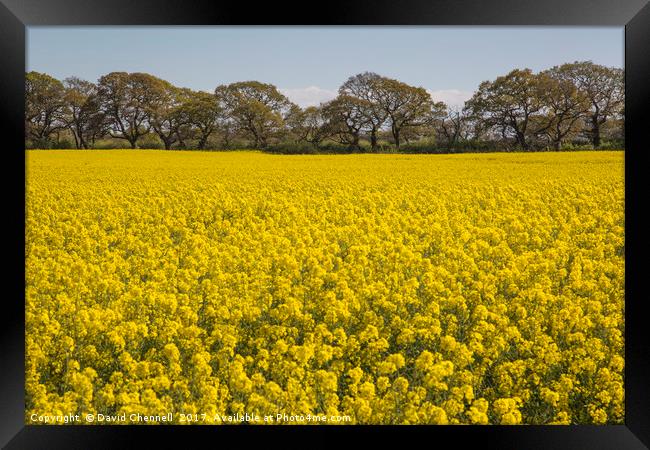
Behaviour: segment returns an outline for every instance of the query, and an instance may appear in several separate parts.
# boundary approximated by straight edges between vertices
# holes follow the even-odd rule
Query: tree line
[[[434,100],[426,89],[370,72],[353,75],[341,85],[336,98],[316,106],[301,108],[292,102],[273,85],[256,81],[246,81],[217,86],[211,93],[182,88],[147,73],[113,72],[103,76],[95,83],[71,77],[61,81],[46,74],[32,71],[26,74],[25,139],[27,148],[75,147],[81,149],[115,147],[180,149],[213,149],[252,148],[284,153],[413,151],[420,152],[442,152],[496,150],[541,150],[545,149],[623,147],[624,93],[624,73],[622,69],[607,67],[585,61],[564,64],[536,73],[529,69],[516,69],[491,81],[484,81],[463,107],[452,107]]]

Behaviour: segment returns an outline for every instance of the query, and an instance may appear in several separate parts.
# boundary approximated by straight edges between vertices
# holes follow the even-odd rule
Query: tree
[[[448,108],[446,111],[445,116],[436,122],[436,137],[439,142],[451,148],[455,147],[460,141],[470,139],[471,130],[469,113],[466,109],[456,108]]]
[[[215,91],[219,107],[224,110],[237,126],[238,130],[244,133],[253,140],[255,147],[265,148],[268,144],[270,138],[280,133],[284,125],[284,120],[291,110],[292,103],[272,85],[253,81],[247,81],[218,86]]]
[[[97,86],[93,83],[74,77],[69,77],[63,81],[65,91],[64,95],[65,109],[64,122],[71,133],[75,141],[76,148],[81,149],[86,149],[94,145],[95,140],[105,134],[106,130],[106,124],[105,117],[101,109]]]
[[[151,131],[149,121],[151,112],[164,94],[164,82],[150,74],[140,73],[113,72],[100,78],[98,85],[98,95],[102,105],[102,109],[110,124],[109,134],[114,138],[127,140],[132,148],[136,148],[138,140]]]
[[[332,136],[336,136],[341,144],[348,145],[355,149],[360,149],[360,135],[362,130],[368,125],[367,108],[367,101],[359,98],[343,94],[339,94],[335,99],[323,105],[322,110],[322,114],[327,121],[330,132]]]
[[[66,127],[63,119],[65,104],[64,98],[65,90],[63,83],[46,74],[33,71],[26,74],[25,83],[25,137],[32,140],[34,144],[38,146],[49,147],[52,134]]]
[[[402,131],[408,128],[418,128],[432,125],[436,119],[442,117],[446,108],[443,102],[434,103],[429,93],[423,87],[415,87],[394,79],[380,78],[376,84],[378,104],[386,114],[390,125],[391,131],[396,147],[400,148],[400,138]]]
[[[323,106],[311,106],[302,110],[296,107],[287,122],[292,132],[298,140],[309,143],[318,148],[323,141],[332,135],[332,130],[329,122],[325,114]]]
[[[490,128],[496,128],[505,141],[511,135],[523,150],[529,150],[531,137],[538,136],[551,126],[548,122],[540,124],[533,118],[543,109],[540,78],[529,69],[515,69],[506,75],[499,77],[494,81],[486,81],[481,83],[478,90],[466,104],[468,109],[474,117],[480,118]]]
[[[539,75],[540,89],[540,99],[543,106],[543,114],[539,117],[540,127],[544,132],[554,149],[559,150],[563,140],[568,136],[576,134],[582,127],[582,120],[585,116],[589,108],[589,100],[586,94],[577,88],[571,80],[556,76],[556,72],[551,70],[543,72]]]
[[[483,117],[475,112],[472,107],[470,101],[466,101],[465,104],[460,113],[463,118],[465,133],[465,140],[468,141],[477,143],[483,141],[493,141],[499,138],[500,136],[499,132],[492,125],[485,122]]]
[[[147,107],[148,121],[152,130],[156,133],[163,143],[166,149],[171,149],[172,145],[185,137],[181,129],[182,126],[188,124],[188,118],[183,109],[183,104],[191,97],[191,91],[188,89],[180,89],[163,80],[156,80],[151,88],[157,90],[157,95],[152,96],[152,100]]]
[[[292,106],[284,118],[284,138],[293,140],[296,142],[305,141],[304,137],[305,129],[304,125],[305,113],[298,105],[292,105]]]
[[[233,144],[233,140],[238,137],[237,135],[238,131],[237,127],[233,120],[225,116],[218,122],[216,131],[220,139],[222,147],[226,149],[230,149]]]
[[[595,64],[590,61],[585,61],[565,64],[554,67],[549,71],[555,78],[569,80],[587,97],[590,104],[590,108],[587,116],[588,134],[595,149],[601,145],[601,129],[608,120],[622,118],[624,111],[624,70],[616,68],[611,68]]]
[[[217,99],[214,94],[198,91],[200,92],[190,92],[184,100],[180,107],[180,113],[184,119],[184,123],[189,126],[190,130],[184,130],[183,127],[179,128],[179,140],[184,141],[183,137],[188,135],[195,134],[198,140],[197,149],[204,149],[210,136],[218,129],[222,111],[218,104]]]
[[[371,149],[375,150],[377,146],[377,137],[378,133],[382,128],[388,117],[387,112],[380,103],[380,88],[383,77],[375,73],[369,72],[365,72],[351,77],[339,88],[339,94],[354,97],[363,101],[359,103],[362,112],[366,119],[366,125],[369,129]]]

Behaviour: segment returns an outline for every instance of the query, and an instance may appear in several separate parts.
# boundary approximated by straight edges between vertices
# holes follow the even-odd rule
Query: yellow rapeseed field
[[[120,151],[28,151],[26,157],[26,418],[72,414],[149,415],[172,413],[174,423],[222,423],[237,415],[287,416],[273,423],[305,423],[291,417],[349,416],[349,424],[517,424],[624,423],[624,152],[588,152],[515,154],[275,156],[253,152],[213,153],[209,152]]]

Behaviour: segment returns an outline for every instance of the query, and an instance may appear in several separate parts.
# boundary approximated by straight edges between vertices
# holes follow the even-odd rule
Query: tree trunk
[[[377,131],[374,127],[371,131],[371,137],[370,135],[371,141],[371,148],[373,152],[376,150],[377,146]]]
[[[400,131],[398,128],[394,128],[393,131],[393,135],[395,143],[396,148],[399,149],[400,147]]]
[[[71,129],[72,134],[75,141],[75,145],[76,149],[81,149],[82,147],[82,143],[78,137],[76,131],[73,129]]]
[[[359,137],[358,133],[355,133],[351,136],[353,136],[352,143],[352,147],[357,150],[360,149],[359,141]]]
[[[597,117],[593,117],[592,120],[592,142],[594,149],[598,148],[599,147],[601,143],[600,130],[600,125],[598,121]]]
[[[522,149],[522,150],[527,151],[529,150],[529,146],[527,142],[524,134],[520,132],[517,132],[516,137],[518,142]]]

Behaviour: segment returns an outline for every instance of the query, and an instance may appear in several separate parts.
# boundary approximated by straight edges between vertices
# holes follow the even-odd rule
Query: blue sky
[[[45,72],[60,79],[73,75],[92,81],[111,71],[147,72],[183,87],[211,91],[220,84],[253,79],[274,84],[301,107],[332,98],[338,86],[350,76],[363,71],[371,71],[429,89],[434,98],[453,104],[461,104],[485,80],[493,79],[515,68],[527,67],[536,71],[566,62],[588,60],[609,66],[623,67],[624,43],[623,27],[363,27],[29,27],[27,33],[27,70]]]

